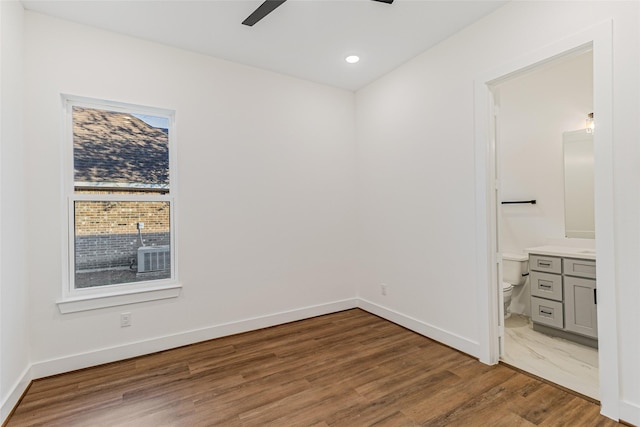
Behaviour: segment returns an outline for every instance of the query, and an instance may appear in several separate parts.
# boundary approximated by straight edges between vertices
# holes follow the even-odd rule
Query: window
[[[155,299],[153,290],[165,295],[167,289],[176,287],[174,211],[175,207],[175,164],[173,160],[174,112],[167,110],[64,96],[66,133],[68,142],[65,187],[68,204],[68,266],[64,282],[63,302],[145,293],[143,300]],[[121,302],[128,303],[126,298],[116,298]]]

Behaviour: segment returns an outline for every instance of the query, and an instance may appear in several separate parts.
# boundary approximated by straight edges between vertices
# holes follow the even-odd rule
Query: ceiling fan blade
[[[274,10],[279,6],[287,0],[265,0],[253,13],[242,22],[243,25],[252,26],[258,22]]]
[[[394,0],[372,0],[375,1],[380,2],[388,4],[392,4]]]

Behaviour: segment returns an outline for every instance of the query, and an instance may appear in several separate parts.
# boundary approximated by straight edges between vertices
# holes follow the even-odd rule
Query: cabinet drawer
[[[563,259],[563,263],[564,271],[566,275],[589,278],[596,279],[596,262],[592,260],[574,259]]]
[[[562,267],[561,258],[530,254],[529,266],[530,270],[561,274],[562,272]]]
[[[558,301],[563,301],[563,290],[562,277],[561,275],[532,271],[530,275],[531,291],[531,295]]]
[[[532,308],[532,321],[538,323],[553,327],[562,329],[564,326],[564,321],[563,304],[560,302],[535,297],[531,297]]]

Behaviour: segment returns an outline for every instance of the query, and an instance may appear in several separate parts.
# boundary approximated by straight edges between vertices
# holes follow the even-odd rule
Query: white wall
[[[25,245],[25,203],[24,188],[22,119],[23,57],[22,53],[23,9],[18,1],[1,1],[0,9],[0,243],[0,421],[4,419],[28,384],[29,372],[28,294]]]
[[[584,129],[587,114],[593,111],[593,54],[589,52],[576,57],[571,57],[498,85],[496,89],[499,105],[498,125],[502,200],[537,200],[537,205],[501,205],[501,251],[511,253],[522,253],[525,248],[548,244],[553,241],[575,246],[586,245],[585,239],[565,239],[563,132]],[[530,290],[528,281],[524,286],[514,288],[511,307],[511,313],[530,315]]]
[[[500,109],[498,120],[502,200],[522,200],[537,199],[537,205],[502,205],[501,246],[505,252],[522,253],[524,248],[546,244],[551,240],[560,240],[565,238],[564,196],[563,132],[584,129],[587,114],[593,111],[593,56],[591,52],[546,67],[533,73],[506,82],[498,86]]]
[[[356,279],[354,263],[355,205],[354,93],[347,92],[35,14],[26,11],[25,129],[28,206],[30,274],[32,330],[30,337],[35,376],[40,376],[252,328],[353,306]],[[62,292],[61,238],[64,234],[62,191],[61,93],[176,109],[179,202],[177,213],[179,272],[183,290],[179,298],[72,314],[60,315],[56,303]],[[119,312],[132,312],[133,327],[119,328]]]
[[[479,336],[476,269],[476,242],[474,122],[474,79],[519,57],[609,19],[613,19],[614,83],[614,188],[616,224],[616,286],[618,298],[621,418],[636,424],[640,423],[640,350],[639,346],[640,326],[637,307],[640,302],[638,289],[639,229],[640,208],[637,186],[640,181],[637,152],[640,110],[638,103],[638,69],[639,65],[638,2],[512,2],[404,65],[357,93],[358,152],[361,192],[360,212],[362,216],[361,263],[364,278],[358,296],[380,310],[437,333],[443,341],[477,355]],[[388,283],[388,295],[383,297],[378,289],[381,282]]]

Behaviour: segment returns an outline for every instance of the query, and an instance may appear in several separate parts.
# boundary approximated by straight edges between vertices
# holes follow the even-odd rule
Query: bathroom
[[[498,209],[499,248],[503,258],[503,269],[517,265],[525,276],[505,284],[503,295],[506,313],[504,345],[501,349],[501,361],[597,400],[598,396],[598,366],[597,339],[585,338],[583,334],[566,334],[531,321],[540,309],[539,302],[551,302],[532,294],[530,271],[538,281],[534,266],[528,265],[529,253],[540,253],[566,260],[584,257],[592,270],[595,285],[595,240],[593,203],[593,151],[592,147],[593,105],[593,52],[586,49],[542,65],[523,75],[512,78],[496,86],[494,93],[499,110],[497,116],[497,159],[501,204]],[[556,314],[563,323],[566,312]],[[579,175],[574,179],[573,172],[578,171]]]

